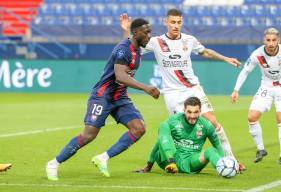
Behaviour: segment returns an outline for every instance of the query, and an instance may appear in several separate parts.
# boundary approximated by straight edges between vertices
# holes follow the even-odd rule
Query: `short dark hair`
[[[184,103],[184,108],[186,108],[188,106],[199,106],[200,110],[201,108],[201,102],[199,98],[195,97],[190,97],[186,99]]]
[[[143,26],[142,25],[148,24],[150,23],[146,20],[141,18],[136,18],[138,19],[134,19],[131,24],[130,28],[131,32],[132,32],[139,27]]]
[[[179,9],[171,8],[173,9],[169,9],[167,12],[167,17],[170,16],[182,16],[182,11],[178,10]]]

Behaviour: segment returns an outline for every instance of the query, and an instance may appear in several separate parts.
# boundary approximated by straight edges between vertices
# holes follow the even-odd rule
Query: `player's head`
[[[196,97],[190,97],[186,99],[184,103],[184,110],[186,121],[190,124],[194,124],[196,123],[201,112],[201,101]]]
[[[268,53],[272,55],[272,54],[276,54],[278,49],[278,45],[280,42],[279,31],[275,28],[272,27],[267,29],[264,32],[264,42],[265,48]]]
[[[138,46],[140,46],[145,47],[149,41],[151,36],[151,29],[148,21],[141,18],[137,18],[132,21],[130,28],[133,38],[136,41]]]
[[[183,22],[182,13],[180,10],[176,9],[171,9],[169,10],[168,10],[165,21],[167,29],[167,34],[169,38],[176,39],[180,38],[181,30]]]

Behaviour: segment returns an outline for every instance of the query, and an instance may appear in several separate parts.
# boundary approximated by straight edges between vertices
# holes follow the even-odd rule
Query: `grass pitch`
[[[215,109],[216,116],[226,131],[237,159],[246,165],[247,171],[228,180],[218,176],[213,168],[209,165],[199,174],[189,175],[185,174],[169,175],[155,165],[152,172],[147,174],[136,174],[131,171],[145,166],[150,150],[157,138],[157,130],[159,123],[167,118],[167,114],[163,99],[157,100],[145,95],[130,95],[134,102],[145,118],[147,129],[145,136],[128,150],[110,160],[109,167],[111,174],[110,178],[104,178],[90,162],[91,157],[102,152],[112,145],[127,129],[121,125],[117,125],[112,118],[108,118],[107,125],[101,131],[97,139],[83,148],[73,157],[61,166],[59,173],[60,180],[56,182],[47,181],[45,174],[45,164],[59,152],[72,137],[80,133],[83,128],[83,120],[88,94],[12,94],[0,93],[0,141],[1,151],[0,163],[10,162],[14,165],[8,172],[0,173],[0,191],[52,191],[56,192],[73,191],[181,191],[243,191],[254,188],[255,192],[267,187],[272,191],[281,191],[281,165],[277,163],[279,155],[278,130],[276,124],[274,108],[260,119],[263,130],[264,143],[269,154],[258,164],[253,163],[256,149],[248,131],[247,118],[247,112],[252,97],[241,97],[237,105],[231,104],[229,98],[225,96],[213,96],[209,97]]]

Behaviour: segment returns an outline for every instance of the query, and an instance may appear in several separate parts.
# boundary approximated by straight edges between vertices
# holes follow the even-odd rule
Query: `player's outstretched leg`
[[[67,160],[77,153],[76,152],[90,142],[94,139],[95,139],[98,134],[100,129],[90,125],[85,125],[85,127],[82,134],[79,135],[71,139],[70,141],[54,159],[48,162],[47,161],[46,170],[47,178],[50,180],[54,180],[54,181],[58,180],[58,173],[59,165],[63,162]]]
[[[6,171],[12,167],[12,164],[11,163],[7,163],[5,164],[0,164],[0,172]]]
[[[95,166],[97,166],[102,174],[107,177],[110,177],[110,173],[109,173],[107,164],[109,159],[121,153],[127,149],[139,139],[145,132],[145,128],[144,123],[142,120],[138,119],[134,119],[130,121],[129,121],[127,125],[129,129],[129,131],[123,134],[120,138],[114,145],[110,147],[110,149],[103,153],[92,158],[92,162],[93,162]]]
[[[70,141],[63,149],[57,157],[47,162],[46,169],[47,178],[54,181],[58,180],[58,171],[60,163],[61,163],[65,161],[71,157],[84,145],[82,141],[81,135],[78,135],[70,140]]]
[[[237,162],[239,162],[239,172],[245,171],[246,169],[246,168],[242,163],[238,161],[237,161],[232,152],[232,150],[228,139],[223,127],[219,124],[213,112],[209,111],[205,113],[202,115],[206,118],[213,124],[217,131],[217,134],[221,142],[222,147],[225,153],[225,156],[230,156],[234,158]]]

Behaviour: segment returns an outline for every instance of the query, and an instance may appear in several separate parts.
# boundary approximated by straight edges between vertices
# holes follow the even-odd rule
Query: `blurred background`
[[[273,26],[280,30],[281,22],[281,0],[0,0],[0,58],[2,59],[0,67],[0,91],[73,92],[80,92],[89,91],[93,83],[98,80],[106,60],[109,56],[113,47],[123,38],[122,30],[119,24],[119,14],[128,13],[132,18],[141,17],[146,18],[152,25],[153,35],[160,35],[166,32],[166,28],[162,22],[168,9],[175,8],[182,10],[184,19],[183,32],[193,35],[204,45],[228,56],[235,57],[244,62],[252,51],[262,44],[263,32],[265,28]],[[193,56],[194,67],[207,93],[214,94],[228,94],[232,89],[239,71],[218,62],[213,65],[197,65],[197,63],[211,63],[198,56]],[[143,66],[138,77],[141,81],[161,87],[161,78],[153,54],[149,54],[144,57],[144,63],[151,63]],[[254,72],[252,84],[246,83],[241,91],[245,94],[252,94],[257,86],[259,79],[259,74]]]

